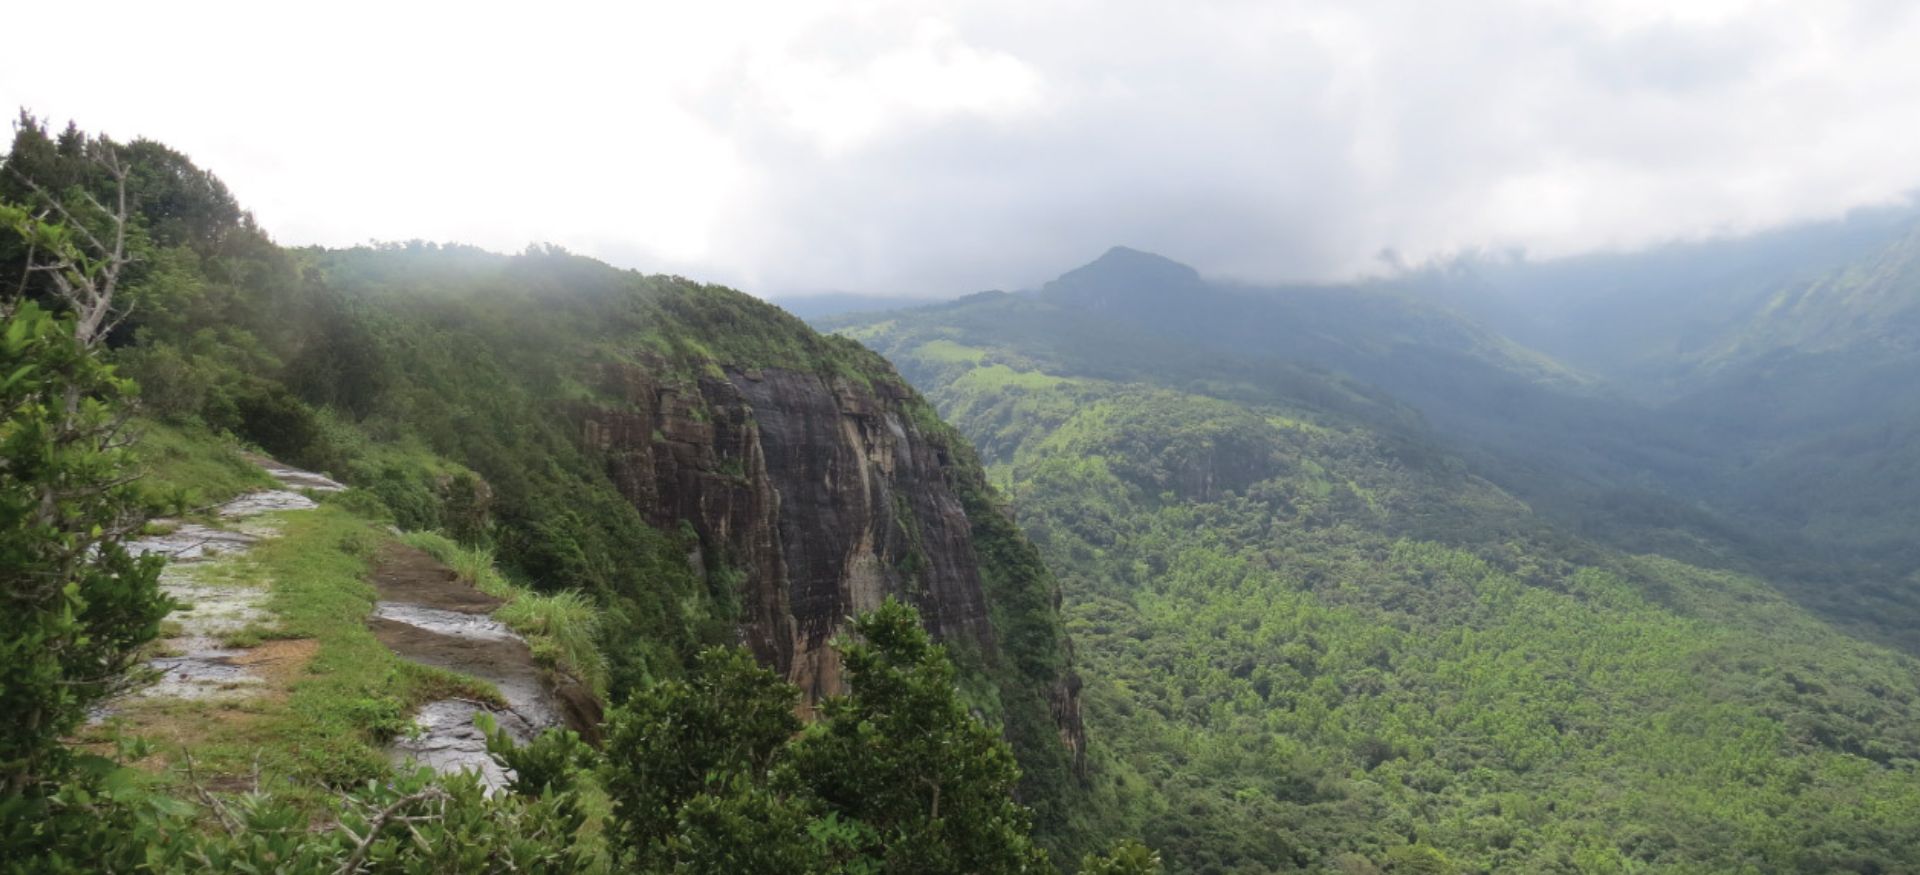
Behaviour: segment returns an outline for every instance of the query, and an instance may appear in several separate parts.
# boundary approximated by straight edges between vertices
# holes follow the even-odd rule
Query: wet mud
[[[501,709],[462,699],[445,699],[427,703],[416,716],[416,732],[395,742],[393,753],[396,762],[414,761],[442,772],[477,771],[490,788],[504,787],[506,777],[486,753],[484,736],[472,725],[475,715],[486,711],[516,742],[525,743],[547,728],[574,724],[568,702],[539,665],[523,639],[489,615],[501,602],[474,589],[424,552],[393,543],[381,552],[373,579],[380,600],[368,622],[375,635],[396,654],[418,663],[459,672],[494,684],[507,704]]]

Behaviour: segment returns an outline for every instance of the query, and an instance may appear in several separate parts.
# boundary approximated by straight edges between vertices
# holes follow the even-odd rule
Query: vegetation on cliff
[[[6,814],[18,847],[44,850],[23,867],[119,867],[142,857],[141,845],[196,821],[214,833],[187,832],[143,863],[156,871],[279,859],[296,871],[351,871],[383,861],[437,872],[472,858],[559,871],[593,863],[593,844],[572,849],[582,799],[525,792],[498,804],[481,801],[476,787],[412,777],[356,791],[339,807],[325,802],[325,787],[356,788],[388,774],[379,746],[404,728],[416,672],[394,670],[390,654],[340,663],[327,648],[365,638],[365,560],[385,525],[399,527],[508,601],[502,618],[527,633],[548,663],[622,703],[684,676],[702,649],[734,641],[744,599],[786,595],[745,592],[727,536],[669,516],[587,433],[583,420],[633,403],[606,375],[636,368],[683,403],[674,412],[692,424],[715,418],[700,384],[794,372],[901,425],[932,465],[923,475],[955,502],[961,540],[918,546],[880,577],[931,612],[945,611],[912,558],[981,567],[974,596],[1010,634],[956,645],[960,699],[942,706],[982,742],[1007,819],[1001,833],[1029,864],[1045,858],[1026,837],[1027,808],[1012,803],[1013,757],[1034,764],[1020,795],[1041,809],[1047,843],[1072,848],[1063,801],[1075,791],[1076,685],[1052,600],[1056,585],[999,507],[962,441],[875,355],[849,340],[821,336],[785,313],[737,292],[672,277],[647,277],[543,247],[512,257],[422,243],[329,252],[276,247],[215,178],[165,146],[53,134],[24,117],[0,178],[11,233],[0,234],[0,273],[21,279],[7,288],[9,417],[38,417],[65,379],[117,425],[127,410],[149,443],[92,457],[52,455],[55,466],[84,463],[130,509],[191,513],[258,481],[221,446],[230,440],[339,477],[353,486],[254,560],[271,564],[275,552],[318,550],[271,584],[298,627],[277,631],[320,641],[306,723],[279,739],[267,723],[248,721],[273,798],[181,800],[197,783],[174,775],[157,784],[103,760],[43,781],[89,700],[74,679],[105,688],[157,633],[165,605],[152,597],[153,560],[131,562],[111,546],[127,527],[109,528],[103,549],[88,553],[89,526],[73,523],[79,539],[8,525],[65,551],[52,592],[75,610],[49,609],[53,631],[100,650],[45,648],[46,634],[9,631],[8,651],[81,658],[92,675],[38,673],[62,716],[29,726]],[[121,298],[90,351],[56,355],[77,318],[54,274],[42,270],[55,238],[96,220],[125,229]],[[34,427],[8,425],[7,488],[23,513],[34,513]],[[108,199],[121,178],[97,171],[100,149],[124,162],[128,211],[59,223],[59,206]],[[700,477],[745,480],[749,461],[720,447],[700,459]],[[910,534],[933,526],[910,501],[886,506],[883,517]],[[398,832],[429,819],[438,824],[418,857],[399,849]],[[859,854],[884,854],[898,839],[884,824],[859,842]],[[235,747],[211,750],[221,781],[245,772]],[[296,836],[314,816],[339,825],[298,849]],[[138,485],[117,482],[133,457],[151,474]],[[38,824],[23,803],[66,813]]]
[[[1139,834],[1179,871],[1897,871],[1920,856],[1903,822],[1920,811],[1914,780],[1920,761],[1920,690],[1912,657],[1844,634],[1754,575],[1620,551],[1574,537],[1486,478],[1387,396],[1302,364],[1271,370],[1253,358],[1043,295],[993,295],[853,320],[840,328],[888,355],[980,449],[991,478],[1015,500],[1021,524],[1066,585],[1065,611],[1085,675],[1097,810],[1108,834]]]

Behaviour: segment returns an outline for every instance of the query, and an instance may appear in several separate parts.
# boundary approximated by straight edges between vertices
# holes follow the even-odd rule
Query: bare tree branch
[[[439,815],[404,817],[399,815],[400,810],[411,804],[431,799],[444,800],[447,794],[440,788],[435,786],[399,799],[380,812],[368,825],[365,836],[360,836],[347,829],[349,836],[354,836],[358,841],[354,850],[347,860],[336,870],[336,875],[350,875],[359,871],[362,861],[373,843],[389,822],[410,823],[420,821],[438,819]]]
[[[133,260],[126,251],[130,214],[127,188],[128,174],[114,147],[104,139],[92,142],[93,162],[105,170],[115,184],[114,206],[110,208],[89,192],[81,191],[78,197],[112,224],[111,244],[101,239],[83,218],[47,189],[12,166],[6,168],[44,203],[34,221],[43,224],[56,215],[67,232],[77,236],[77,241],[35,263],[34,249],[30,249],[26,273],[43,272],[50,276],[56,293],[68,303],[75,317],[75,337],[85,345],[95,346],[126,318],[126,313],[114,314],[114,300],[121,272]],[[24,292],[26,281],[24,275],[20,285]]]
[[[191,753],[183,750],[188,780],[193,789],[230,835],[238,837],[243,832],[240,825],[225,805],[210,793],[199,780]]]

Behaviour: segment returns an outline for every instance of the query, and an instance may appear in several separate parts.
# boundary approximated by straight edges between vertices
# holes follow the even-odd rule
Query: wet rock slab
[[[243,551],[258,539],[252,534],[193,523],[176,523],[170,532],[145,536],[124,542],[123,546],[133,555],[159,554],[174,562],[194,562]]]
[[[161,673],[155,683],[139,691],[138,696],[195,699],[213,699],[243,696],[262,679],[234,659],[245,654],[244,649],[224,646],[223,641],[238,633],[270,624],[272,618],[265,605],[269,593],[262,587],[234,583],[218,584],[199,580],[195,564],[170,565],[161,575],[161,591],[182,605],[167,618],[179,626],[179,633],[160,642],[165,655],[151,660],[149,665]]]
[[[149,661],[157,676],[154,682],[133,694],[140,697],[208,700],[251,696],[264,680],[246,661],[249,649],[224,646],[234,634],[272,624],[272,616],[265,606],[269,591],[264,587],[239,583],[215,583],[203,579],[205,569],[217,560],[241,554],[258,542],[278,534],[267,514],[313,509],[318,503],[293,488],[325,492],[346,488],[328,478],[265,460],[255,460],[286,488],[257,491],[242,495],[217,507],[214,512],[221,525],[162,520],[159,524],[171,530],[126,541],[125,546],[134,555],[159,554],[170,560],[160,579],[161,590],[183,606],[167,618],[179,626],[179,633],[160,642],[163,655]]]
[[[151,683],[140,689],[136,695],[142,698],[167,698],[206,701],[244,697],[256,691],[264,682],[251,667],[235,661],[244,657],[247,651],[236,648],[222,648],[210,639],[191,639],[185,644],[189,649],[184,655],[154,658],[149,665],[161,674]],[[175,645],[179,640],[168,642]]]
[[[491,683],[507,703],[502,710],[462,699],[448,699],[427,703],[416,716],[416,735],[396,743],[391,752],[397,764],[411,759],[442,772],[477,771],[490,789],[504,787],[504,777],[486,753],[484,738],[473,725],[473,716],[487,711],[516,742],[525,744],[546,728],[563,725],[562,706],[523,639],[485,616],[467,615],[450,628],[445,614],[455,614],[415,605],[383,603],[385,616],[370,617],[369,624],[376,636],[395,653],[414,662],[462,673]],[[395,617],[425,618],[440,631],[413,625]]]
[[[484,736],[472,725],[476,714],[492,713],[501,728],[519,743],[526,743],[543,730],[565,724],[565,706],[523,639],[489,614],[501,602],[480,592],[419,550],[396,545],[383,552],[372,579],[381,598],[368,622],[376,637],[397,655],[414,662],[457,672],[492,683],[507,704],[503,710],[459,698],[427,703],[416,717],[416,734],[397,742],[390,751],[397,764],[412,760],[444,773],[474,770],[491,789],[503,788],[506,776],[486,753]]]
[[[345,485],[320,474],[291,467],[263,457],[254,457],[253,461],[280,483],[290,489],[310,490],[318,492],[338,492],[347,489]]]
[[[456,639],[469,639],[483,641],[505,641],[522,642],[521,638],[502,623],[486,615],[444,609],[409,603],[382,601],[376,603],[373,617],[404,624],[423,631]]]
[[[318,506],[314,500],[302,494],[286,490],[265,490],[242,495],[220,506],[217,512],[224,519],[243,519],[268,513],[288,511],[309,510]]]
[[[478,773],[484,785],[491,790],[505,788],[509,775],[487,753],[485,736],[475,725],[475,717],[482,713],[492,713],[499,726],[523,743],[536,733],[517,714],[497,712],[479,703],[456,699],[447,699],[427,703],[415,717],[415,734],[395,742],[390,752],[396,764],[405,765],[409,762],[428,767],[441,774],[451,774],[465,771]]]

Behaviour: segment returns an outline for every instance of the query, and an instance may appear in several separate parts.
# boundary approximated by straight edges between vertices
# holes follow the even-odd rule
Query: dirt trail
[[[442,772],[477,770],[489,787],[503,787],[507,777],[486,753],[484,737],[472,723],[477,713],[491,713],[502,728],[523,744],[545,729],[571,723],[567,703],[535,661],[526,641],[489,615],[502,602],[473,588],[423,551],[400,544],[389,544],[380,554],[372,580],[380,598],[368,622],[377,637],[394,652],[414,662],[460,672],[493,683],[508,704],[503,710],[462,699],[444,699],[425,704],[417,716],[418,735],[397,741],[392,751],[397,762],[416,761]]]
[[[457,698],[426,703],[416,717],[418,732],[393,744],[395,762],[416,761],[442,772],[476,770],[490,787],[503,787],[507,777],[486,753],[484,738],[472,722],[479,712],[492,713],[499,725],[523,744],[548,727],[568,725],[590,734],[599,715],[593,701],[575,686],[557,690],[522,638],[490,615],[502,602],[477,590],[427,553],[392,542],[380,552],[372,578],[379,599],[367,624],[382,643],[404,659],[465,674],[492,683],[507,701],[504,710]],[[301,491],[335,492],[347,487],[324,476],[253,457],[282,488],[250,492],[219,506],[208,520],[155,520],[156,533],[126,543],[135,555],[158,553],[171,559],[161,575],[161,589],[184,606],[169,616],[170,627],[150,665],[160,671],[157,679],[130,696],[199,701],[233,701],[269,692],[270,682],[312,656],[315,642],[270,641],[250,646],[233,646],[271,628],[276,620],[266,606],[271,582],[248,577],[243,565],[229,561],[279,533],[271,515],[313,509],[318,504]],[[95,715],[96,722],[114,713],[111,704]]]
[[[219,506],[208,521],[156,520],[154,526],[164,531],[126,542],[126,549],[136,555],[160,553],[170,559],[160,577],[161,590],[183,605],[168,617],[173,633],[159,643],[159,654],[149,664],[161,673],[154,683],[135,692],[134,696],[202,700],[240,698],[255,694],[265,678],[251,647],[228,646],[237,636],[272,627],[273,617],[264,607],[269,593],[266,582],[235,576],[232,564],[221,561],[243,553],[260,540],[274,537],[278,530],[266,514],[313,509],[318,504],[297,490],[337,492],[347,487],[320,475],[295,469],[266,460],[256,459],[282,488],[246,493]]]

